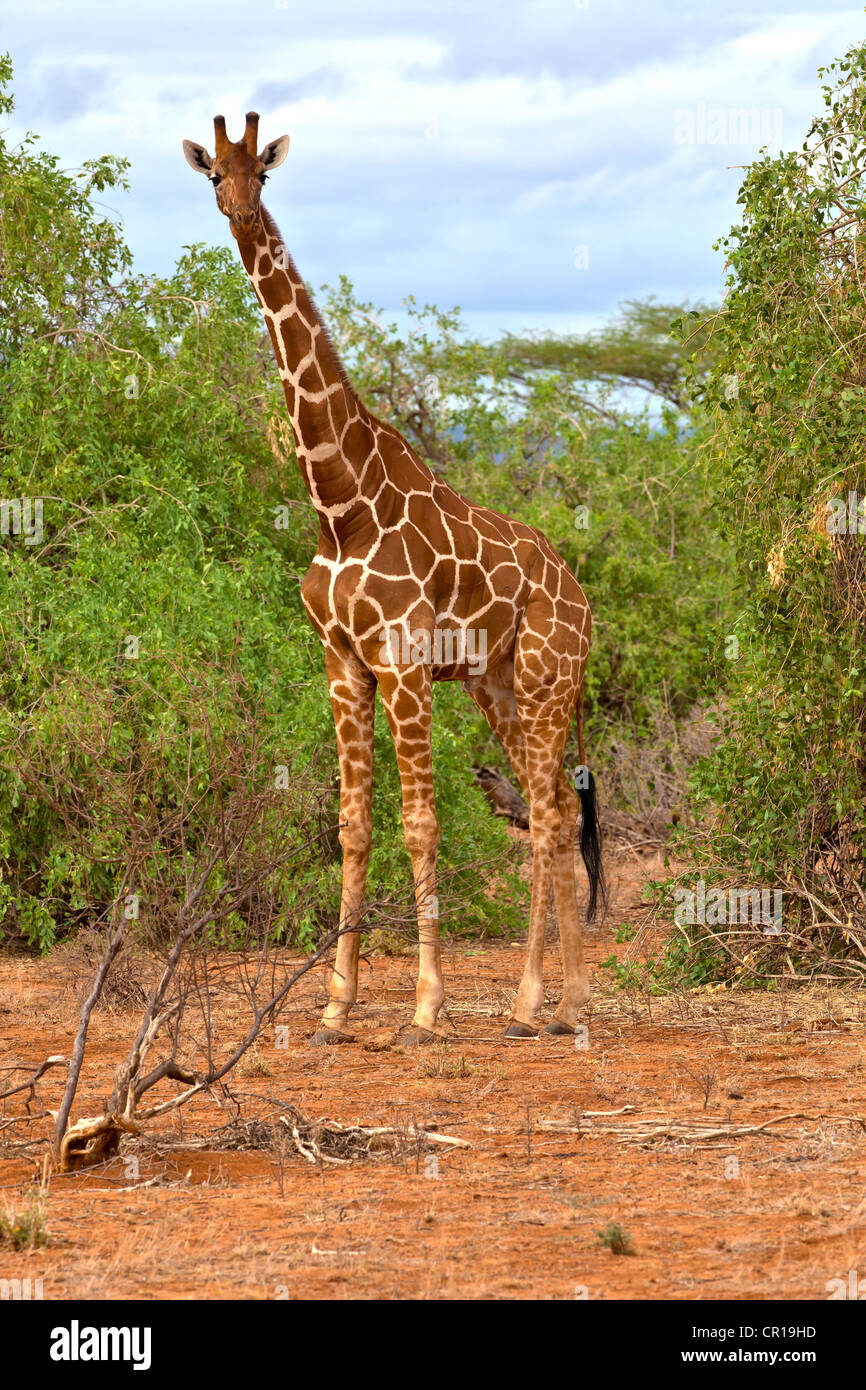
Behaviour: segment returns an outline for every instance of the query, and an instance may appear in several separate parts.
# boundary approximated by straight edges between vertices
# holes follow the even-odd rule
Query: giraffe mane
[[[332,351],[337,364],[342,385],[355,396],[355,391],[342,359],[335,346],[331,335],[323,319],[309,285],[307,285],[312,310],[318,327],[324,341]],[[260,213],[264,227],[268,234],[276,239],[284,253],[286,266],[291,266],[297,275],[297,269],[274,218],[265,207],[261,204]]]

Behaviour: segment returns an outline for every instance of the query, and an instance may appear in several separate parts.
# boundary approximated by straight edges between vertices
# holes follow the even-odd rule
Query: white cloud
[[[290,131],[291,157],[269,186],[269,201],[306,276],[315,284],[350,272],[364,298],[394,306],[410,291],[420,300],[463,304],[476,311],[584,315],[610,310],[624,296],[654,290],[666,299],[717,294],[722,269],[711,245],[736,219],[737,168],[755,155],[754,144],[676,143],[677,112],[780,111],[783,145],[797,146],[821,100],[815,70],[863,36],[860,10],[826,11],[804,0],[756,0],[747,7],[696,7],[682,0],[651,10],[639,0],[612,0],[580,10],[569,0],[478,0],[470,7],[452,0],[319,1],[319,5],[266,3],[240,11],[228,0],[151,0],[146,9],[125,10],[109,0],[85,0],[84,10],[53,0],[35,0],[29,11],[6,19],[4,41],[16,61],[16,134],[32,127],[69,165],[109,150],[131,158],[131,191],[119,203],[139,268],[166,271],[185,242],[230,240],[204,181],[192,178],[179,151],[183,136],[212,143],[212,114],[221,110],[239,134],[245,109],[257,101],[265,138]],[[589,246],[589,268],[574,270],[575,244]]]

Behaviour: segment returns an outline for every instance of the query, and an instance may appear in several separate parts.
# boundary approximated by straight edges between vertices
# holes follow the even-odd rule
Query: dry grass
[[[602,811],[605,830],[634,842],[659,845],[667,840],[673,823],[689,821],[689,776],[696,763],[711,752],[714,729],[703,706],[696,705],[685,718],[675,718],[669,707],[663,706],[656,710],[647,736],[635,741],[633,731],[610,729],[593,757],[604,770],[604,800]]]
[[[419,1077],[429,1077],[455,1079],[462,1079],[473,1075],[475,1070],[467,1061],[464,1053],[454,1054],[447,1042],[433,1045],[417,1059],[416,1072]]]
[[[134,942],[128,942],[122,946],[114,960],[95,1008],[110,1013],[119,1013],[132,1008],[141,1008],[146,1002],[158,975],[159,963],[152,954]],[[78,1005],[84,1001],[92,988],[95,975],[106,949],[105,932],[84,928],[71,939],[56,946],[54,955],[64,976],[65,988]]]

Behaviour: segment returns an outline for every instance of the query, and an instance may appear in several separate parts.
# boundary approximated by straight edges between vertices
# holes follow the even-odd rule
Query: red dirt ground
[[[298,1153],[216,1147],[218,1130],[238,1112],[207,1098],[153,1124],[143,1139],[124,1140],[121,1157],[93,1172],[49,1177],[45,1199],[48,1245],[27,1253],[0,1242],[0,1278],[42,1278],[45,1299],[502,1298],[827,1299],[828,1281],[866,1270],[866,1104],[864,1098],[866,999],[851,987],[821,986],[773,996],[725,990],[665,998],[625,995],[596,967],[615,947],[612,928],[642,919],[641,888],[661,867],[632,853],[619,855],[614,907],[606,926],[587,935],[596,983],[583,1050],[571,1039],[501,1040],[522,967],[522,946],[460,942],[445,951],[449,1041],[413,1051],[392,1046],[394,1031],[412,1017],[414,958],[371,956],[363,967],[356,1045],[316,1050],[308,1045],[323,997],[324,971],[305,978],[294,997],[288,1049],[279,1050],[272,1032],[230,1086],[247,1118],[274,1119],[280,1103],[290,1102],[307,1116],[368,1125],[432,1124],[470,1147],[437,1150],[438,1167],[422,1154],[398,1161],[386,1153],[338,1169],[309,1164]],[[79,1009],[61,953],[47,960],[0,956],[0,1068],[35,1065],[52,1052],[69,1055]],[[97,1113],[131,1037],[136,1011],[96,1012],[74,1115]],[[14,1146],[24,1137],[48,1134],[47,1117],[23,1130],[0,1121],[0,1208],[21,1209],[42,1155]],[[633,1254],[613,1254],[597,1235],[613,1221],[629,1234]],[[38,1084],[43,1105],[57,1106],[64,1072],[58,1068]],[[550,1003],[558,996],[558,950],[548,950]],[[732,1137],[730,1127],[768,1124],[760,1133]],[[6,1103],[5,1117],[22,1114],[21,1096]],[[669,1133],[673,1121],[692,1129],[691,1137]],[[139,1159],[138,1179],[130,1178],[129,1157]],[[231,1034],[230,1010],[218,1022]],[[709,1123],[719,1134],[695,1133]]]

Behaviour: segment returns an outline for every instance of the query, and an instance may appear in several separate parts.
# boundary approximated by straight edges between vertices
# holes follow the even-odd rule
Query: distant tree
[[[588,388],[601,385],[607,388],[629,387],[642,389],[683,412],[691,409],[694,374],[689,372],[689,359],[699,353],[703,371],[709,370],[715,357],[707,325],[716,311],[711,306],[702,304],[691,306],[659,304],[650,298],[625,300],[618,315],[602,328],[588,334],[506,336],[500,348],[509,378],[525,387],[538,373],[553,373],[569,379],[574,398],[589,408],[612,414],[608,395],[604,403]],[[691,332],[685,342],[672,336],[671,327],[688,311],[691,317]]]

